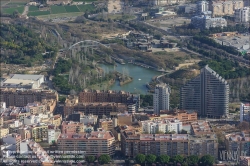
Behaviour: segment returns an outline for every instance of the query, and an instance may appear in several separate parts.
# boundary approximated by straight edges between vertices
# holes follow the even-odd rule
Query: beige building
[[[34,125],[30,126],[31,135],[33,140],[36,142],[38,142],[47,141],[48,137],[47,139],[48,135],[48,125],[44,124],[36,124],[38,125]]]
[[[76,103],[78,104],[65,103],[64,110],[64,116],[67,116],[73,113],[74,112],[81,112],[85,114],[85,115],[90,114],[96,115],[100,117],[101,117],[104,115],[112,117],[115,117],[118,113],[122,113],[126,111],[127,110],[127,106],[126,104],[118,103],[109,103],[105,102],[107,103]]]
[[[234,0],[236,1],[230,0],[220,1],[214,0],[216,1],[209,1],[209,10],[212,11],[212,15],[215,16],[216,16],[233,15],[235,10],[241,8],[245,7],[244,6],[244,4],[243,0]]]
[[[162,118],[176,118],[180,120],[183,124],[187,124],[191,122],[197,121],[197,114],[196,112],[188,113],[187,111],[181,110],[178,110],[174,111],[165,111],[160,113],[164,113],[159,116]],[[157,118],[159,117],[150,117],[150,119]]]
[[[196,135],[203,135],[212,134],[214,133],[209,123],[209,122],[201,120],[194,122],[191,123],[191,134]]]
[[[132,125],[132,114],[124,113],[119,113],[121,114],[117,114],[117,121],[118,125]]]
[[[0,102],[5,102],[7,107],[11,106],[22,107],[26,106],[29,102],[30,103],[36,102],[34,101],[40,102],[45,99],[56,99],[54,100],[58,101],[58,95],[56,91],[48,90],[23,90],[11,88],[1,88],[0,91]]]
[[[102,154],[107,154],[111,156],[114,155],[115,149],[115,138],[112,133],[113,132],[107,131],[94,131],[90,133],[74,134],[61,134],[57,140],[58,150],[63,151],[85,151],[87,156],[88,155],[92,155],[94,156]]]
[[[112,131],[114,128],[115,127],[114,124],[113,120],[110,118],[106,118],[108,119],[100,119],[99,122],[99,126],[98,124],[99,128],[101,128],[106,131]]]
[[[137,133],[133,130],[126,130],[128,131],[123,131],[121,134],[121,150],[124,155],[128,157],[134,157],[139,153],[147,155],[148,154],[153,154],[158,156],[164,154],[171,156],[173,156],[177,155],[177,154],[186,156],[189,155],[189,151],[188,136],[187,134],[141,134]]]
[[[67,134],[72,133],[83,133],[85,128],[85,125],[82,123],[70,121],[63,121],[61,127],[62,134],[63,133]]]
[[[5,136],[9,134],[9,129],[7,128],[0,128],[0,139]]]
[[[131,94],[123,91],[119,91],[119,92],[109,90],[107,91],[94,90],[94,91],[89,90],[85,90],[81,92],[80,91],[79,98],[79,102],[85,103],[102,102],[106,102],[123,103],[127,103],[127,99],[130,95]]]

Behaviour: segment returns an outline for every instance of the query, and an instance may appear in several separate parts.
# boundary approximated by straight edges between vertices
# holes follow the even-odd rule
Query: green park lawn
[[[67,12],[64,6],[51,6],[51,10],[52,14],[64,13],[68,13]]]
[[[64,6],[67,12],[80,12],[76,5],[71,5],[73,6]]]
[[[34,12],[30,12],[29,11],[28,16],[35,16],[48,15],[50,14],[50,11],[32,11]]]
[[[85,5],[78,5],[79,10],[82,12],[91,11],[95,9],[95,8],[92,4],[89,4]]]
[[[36,6],[29,6],[29,10],[30,12],[39,11],[39,8]]]
[[[3,13],[8,14],[14,14],[12,13],[16,11],[21,14],[22,14],[24,10],[24,6],[19,6],[21,7],[9,8],[3,8],[2,11]]]

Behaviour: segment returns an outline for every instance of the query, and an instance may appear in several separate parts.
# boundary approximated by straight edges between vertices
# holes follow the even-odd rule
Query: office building
[[[41,102],[45,99],[49,100],[50,99],[58,100],[58,95],[56,91],[46,90],[29,90],[13,89],[1,88],[0,91],[0,100],[1,102],[5,102],[7,107],[11,106],[22,107],[26,106],[29,103],[37,102]]]
[[[240,108],[240,122],[246,121],[250,122],[250,103],[241,103]]]
[[[160,110],[169,110],[169,106],[170,94],[171,93],[170,88],[167,84],[158,84],[157,86],[156,84],[155,91],[153,97],[153,101],[154,113],[158,115],[160,114]]]
[[[205,1],[198,1],[197,6],[197,13],[200,14],[203,12],[209,11],[208,10],[209,6],[209,2]]]
[[[155,119],[153,120],[141,121],[142,131],[144,133],[151,134],[162,133],[171,132],[180,133],[182,129],[182,122],[179,121],[181,120],[175,119]]]
[[[227,25],[227,21],[223,18],[218,17],[212,18],[209,13],[205,15],[195,16],[191,18],[191,24],[196,28],[205,29],[209,29],[211,27],[226,27]]]
[[[250,11],[249,7],[243,7],[245,8],[236,9],[234,14],[235,18],[235,22],[244,23],[248,23],[249,21],[249,17],[250,17],[249,13]]]
[[[199,116],[219,117],[226,116],[227,116],[228,112],[229,94],[229,85],[225,79],[224,79],[220,76],[214,71],[206,65],[201,71],[200,75],[199,75],[190,81],[180,89],[180,108],[186,110],[196,110]]]
[[[115,152],[115,138],[111,132],[109,131],[92,131],[91,133],[73,134],[61,134],[57,140],[58,150],[63,151],[85,151],[87,156],[90,155],[96,156],[102,154],[107,154],[111,156],[113,156]]]

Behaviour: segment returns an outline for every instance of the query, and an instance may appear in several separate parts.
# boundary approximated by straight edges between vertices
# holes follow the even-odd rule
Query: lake
[[[124,85],[120,86],[119,83],[119,81],[117,81],[109,88],[112,90],[117,90],[117,91],[121,90],[133,93],[138,93],[145,94],[149,93],[147,92],[148,88],[147,89],[146,84],[150,82],[154,76],[160,75],[162,73],[151,69],[145,68],[131,64],[127,64],[123,65],[119,64],[115,67],[113,65],[99,64],[99,65],[106,73],[110,71],[114,71],[115,70],[121,73],[123,73],[127,74],[134,79],[133,80],[133,81]]]

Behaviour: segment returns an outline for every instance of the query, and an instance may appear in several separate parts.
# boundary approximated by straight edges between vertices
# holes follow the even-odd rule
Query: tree
[[[212,166],[214,163],[214,157],[210,155],[205,155],[200,158],[199,163],[201,163],[201,166]]]
[[[101,164],[108,164],[109,163],[111,159],[109,155],[105,154],[101,155],[98,159],[98,162]]]
[[[136,158],[135,156],[135,161],[140,164],[146,163],[145,162],[145,158],[146,158],[144,154],[137,154]]]
[[[171,158],[167,155],[160,155],[159,157],[158,155],[157,161],[162,164],[166,164],[169,163],[170,159]]]
[[[152,154],[150,154],[146,156],[146,162],[150,164],[154,163],[156,160],[156,156]]]
[[[182,164],[184,160],[184,157],[181,155],[177,155],[173,157],[172,156],[171,161],[175,163],[179,163]]]
[[[196,155],[190,155],[192,156],[188,156],[186,159],[186,163],[190,166],[193,166],[199,162],[199,157]]]
[[[93,163],[95,161],[95,157],[93,156],[86,156],[85,158],[88,163]]]

